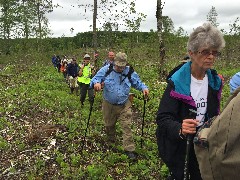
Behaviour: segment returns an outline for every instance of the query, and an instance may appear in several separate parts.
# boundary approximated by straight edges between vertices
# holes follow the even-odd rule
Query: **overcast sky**
[[[237,17],[240,17],[240,9],[239,0],[200,0],[162,0],[165,4],[163,10],[163,15],[168,16],[173,20],[174,26],[176,30],[181,26],[186,32],[190,33],[192,29],[200,25],[207,20],[207,15],[211,9],[212,6],[215,7],[218,14],[217,21],[219,24],[219,29],[223,29],[229,32],[229,24],[233,24]],[[74,36],[80,32],[90,31],[93,29],[89,26],[92,24],[92,12],[90,7],[85,10],[81,5],[80,9],[78,5],[86,3],[92,3],[94,0],[53,0],[53,4],[61,5],[57,8],[54,8],[54,11],[48,15],[52,37],[60,37],[64,35],[65,37]],[[145,22],[143,21],[139,31],[150,31],[150,29],[157,30],[156,17],[155,18],[156,10],[157,0],[136,0],[136,8],[137,12],[141,12],[147,15]],[[101,27],[100,22],[97,22],[97,28]],[[98,9],[98,14],[101,15],[101,9]],[[72,27],[74,30],[72,33],[70,30]],[[240,24],[238,21],[238,25]]]

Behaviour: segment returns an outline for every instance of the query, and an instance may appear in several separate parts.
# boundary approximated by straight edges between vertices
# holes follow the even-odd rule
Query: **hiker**
[[[94,60],[95,64],[98,64],[99,58],[99,53],[100,52],[96,51],[94,53]]]
[[[57,58],[55,54],[54,54],[51,60],[54,67],[55,68],[57,69]]]
[[[80,89],[80,100],[82,107],[84,104],[84,102],[86,97],[87,91],[88,93],[89,102],[91,103],[93,102],[94,94],[92,87],[90,90],[89,86],[91,78],[95,75],[95,73],[94,66],[91,65],[90,60],[90,56],[89,54],[85,54],[83,59],[84,59],[82,64],[80,66],[78,81],[78,82]]]
[[[240,72],[236,73],[230,80],[229,87],[230,85],[230,93],[232,94],[236,88],[240,86]]]
[[[115,53],[111,51],[109,52],[108,53],[108,59],[105,60],[102,66],[102,67],[106,65],[112,64],[114,62],[115,54]]]
[[[239,109],[240,105],[240,77],[238,72],[231,78],[230,83],[231,94],[227,100],[224,106],[223,110],[220,115],[215,117],[211,119],[202,126],[198,131],[194,138],[194,148],[199,165],[200,170],[203,180],[232,179],[239,179],[240,177],[239,173],[237,168],[234,168],[240,166],[239,150],[240,148],[239,138],[240,134],[240,120],[239,122],[240,113]]]
[[[64,58],[61,62],[61,66],[60,70],[62,73],[65,81],[67,82],[66,77],[67,79],[67,60],[65,59]]]
[[[140,79],[136,72],[131,70],[130,66],[126,66],[127,64],[127,54],[121,52],[117,53],[114,61],[114,65],[107,65],[101,68],[97,73],[91,80],[91,87],[93,84],[96,91],[101,91],[101,82],[104,81],[105,83],[103,90],[103,101],[102,105],[103,115],[107,137],[108,144],[115,143],[116,139],[116,123],[117,119],[119,120],[122,128],[123,136],[123,146],[125,154],[131,159],[136,159],[137,156],[135,152],[135,144],[132,135],[131,126],[132,116],[131,103],[128,97],[131,87],[143,92],[144,96],[148,96],[149,92],[148,88]],[[111,72],[108,71],[111,66],[112,68]],[[127,73],[131,71],[131,74]]]
[[[60,72],[61,64],[61,59],[59,55],[57,55],[56,58],[56,65],[58,72]]]
[[[219,114],[220,108],[220,99],[222,86],[223,84],[221,79],[216,72],[217,71],[211,69],[215,61],[220,54],[220,50],[225,46],[225,42],[220,31],[209,23],[204,23],[203,25],[198,27],[190,34],[187,45],[187,48],[191,61],[186,63],[169,77],[167,87],[161,99],[156,119],[157,127],[156,132],[159,155],[169,169],[170,175],[167,179],[182,180],[188,171],[192,180],[200,180],[201,176],[193,145],[193,136],[201,125],[210,118],[211,118]],[[188,154],[185,152],[189,150]]]
[[[74,57],[73,56],[72,61],[69,65],[68,63],[67,72],[67,74],[69,82],[70,90],[70,94],[73,94],[74,90],[77,91],[78,86],[77,81],[78,76],[79,72],[79,67],[76,61],[76,58]]]

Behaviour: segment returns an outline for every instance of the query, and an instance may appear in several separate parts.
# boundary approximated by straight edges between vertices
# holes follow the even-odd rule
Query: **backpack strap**
[[[113,64],[111,63],[108,68],[108,69],[105,74],[105,79],[113,70]]]
[[[131,83],[131,76],[134,71],[133,67],[131,66],[129,66],[129,70],[127,74],[123,74],[124,78],[123,77],[122,83],[124,81],[127,76],[128,78]],[[108,69],[105,74],[105,79],[113,70],[113,64],[110,64],[109,68]]]
[[[133,67],[130,65],[129,68],[129,70],[127,74],[123,74],[124,78],[122,81],[122,83],[127,76],[131,84],[132,80],[131,82],[131,76],[134,71]]]

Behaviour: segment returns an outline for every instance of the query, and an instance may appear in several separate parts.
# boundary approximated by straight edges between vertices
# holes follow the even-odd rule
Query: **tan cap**
[[[126,66],[127,62],[127,55],[124,53],[121,52],[117,53],[115,58],[114,61],[115,65],[120,66]]]

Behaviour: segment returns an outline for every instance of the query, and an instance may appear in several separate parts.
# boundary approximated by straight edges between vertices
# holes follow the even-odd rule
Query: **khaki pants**
[[[115,140],[116,125],[117,119],[118,121],[119,119],[122,130],[123,136],[123,147],[125,151],[134,151],[135,149],[135,144],[133,140],[131,126],[132,121],[132,117],[131,102],[130,103],[129,99],[125,105],[113,105],[109,103],[105,100],[103,100],[103,116],[106,129],[106,133],[109,139],[114,140]]]
[[[77,82],[78,78],[78,77],[73,78],[72,76],[69,76],[69,80],[70,88],[77,88],[78,86]]]

